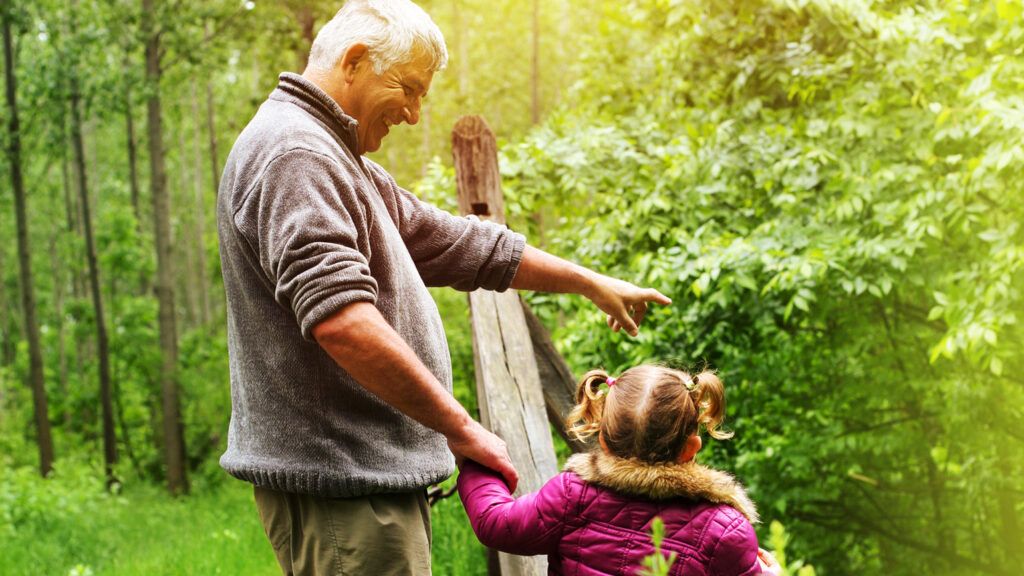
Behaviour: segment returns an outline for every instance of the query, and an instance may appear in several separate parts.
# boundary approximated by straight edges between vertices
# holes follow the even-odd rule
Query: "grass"
[[[195,490],[191,496],[173,499],[160,486],[144,483],[131,484],[115,497],[105,493],[94,469],[60,469],[50,480],[39,479],[33,469],[0,469],[0,576],[19,576],[236,575],[269,576],[281,574],[260,524],[249,484],[229,479]],[[456,495],[437,504],[432,512],[434,575],[486,575],[486,553],[473,534]]]

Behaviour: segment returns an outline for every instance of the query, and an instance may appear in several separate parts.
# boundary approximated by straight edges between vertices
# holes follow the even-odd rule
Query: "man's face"
[[[412,125],[418,123],[421,103],[429,89],[433,75],[430,58],[420,50],[415,50],[411,61],[394,66],[377,76],[368,57],[363,57],[356,65],[352,78],[350,97],[343,110],[359,122],[358,131],[360,154],[378,150],[384,137],[389,133],[389,128],[404,121]]]

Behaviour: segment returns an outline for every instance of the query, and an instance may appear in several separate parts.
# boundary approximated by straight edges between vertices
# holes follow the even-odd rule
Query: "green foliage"
[[[655,551],[653,554],[645,558],[643,563],[644,569],[639,573],[643,576],[667,576],[670,570],[677,558],[677,553],[673,552],[668,555],[664,555],[661,548],[665,535],[665,527],[663,522],[660,517],[655,517],[651,526],[651,536]]]
[[[1019,541],[1024,460],[1021,315],[1024,278],[1023,114],[1020,95],[1024,30],[1003,3],[942,3],[914,9],[854,2],[661,2],[635,2],[607,22],[609,36],[623,40],[582,54],[591,69],[572,91],[574,103],[521,141],[502,148],[502,166],[513,225],[587,266],[658,288],[676,303],[649,313],[647,328],[636,340],[603,330],[600,312],[579,298],[530,297],[578,372],[601,365],[615,372],[640,362],[663,359],[716,366],[726,382],[736,440],[709,447],[703,458],[739,474],[771,520],[782,519],[794,537],[793,548],[827,573],[1012,573]]]
[[[815,567],[805,564],[803,560],[789,561],[786,552],[786,548],[789,543],[790,538],[782,524],[777,521],[772,521],[769,528],[769,533],[768,544],[771,548],[773,554],[781,567],[783,576],[816,576]]]

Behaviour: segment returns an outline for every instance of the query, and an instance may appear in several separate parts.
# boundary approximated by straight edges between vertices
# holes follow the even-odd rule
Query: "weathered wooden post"
[[[575,403],[576,379],[563,357],[558,353],[547,330],[525,302],[521,302],[534,348],[534,355],[540,378],[549,421],[574,453],[587,450],[587,446],[577,440],[570,438],[566,432],[564,420]]]
[[[557,464],[545,409],[545,403],[530,333],[518,294],[512,290],[502,293],[480,290],[469,294],[471,312],[478,401],[482,423],[506,442],[512,461],[520,476],[517,494],[535,491],[557,473]],[[460,209],[463,214],[471,214],[503,224],[505,219],[494,134],[480,116],[465,116],[458,121],[453,130],[453,151]],[[541,576],[547,573],[546,557],[523,557],[499,553],[498,562],[503,576]]]

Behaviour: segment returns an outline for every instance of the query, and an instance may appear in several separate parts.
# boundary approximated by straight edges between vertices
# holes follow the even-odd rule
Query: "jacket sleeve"
[[[459,475],[457,484],[459,493],[472,527],[480,541],[485,545],[503,552],[522,555],[552,554],[556,552],[562,534],[571,500],[564,474],[559,474],[543,486],[539,491],[516,498],[512,496],[503,480],[497,473],[474,462],[467,461]]]
[[[391,191],[394,195],[396,222],[404,242],[424,283],[429,286],[449,286],[466,292],[481,288],[503,292],[509,287],[518,268],[526,242],[525,237],[499,224],[479,220],[474,217],[457,217],[420,200],[410,192],[399,187],[390,176],[380,167],[368,162],[380,186]]]
[[[357,301],[376,302],[377,283],[370,274],[369,261],[370,250],[368,213],[357,193],[351,178],[337,162],[321,154],[298,148],[282,154],[269,163],[263,175],[241,201],[233,213],[234,224],[249,246],[279,305],[293,313],[303,336],[310,341],[315,326],[348,304]]]
[[[723,520],[728,523],[721,536],[713,545],[708,573],[713,576],[755,576],[761,574],[760,565],[757,558],[758,550],[758,543],[755,531],[749,521],[737,513],[732,517],[724,517],[720,512],[716,520]]]

